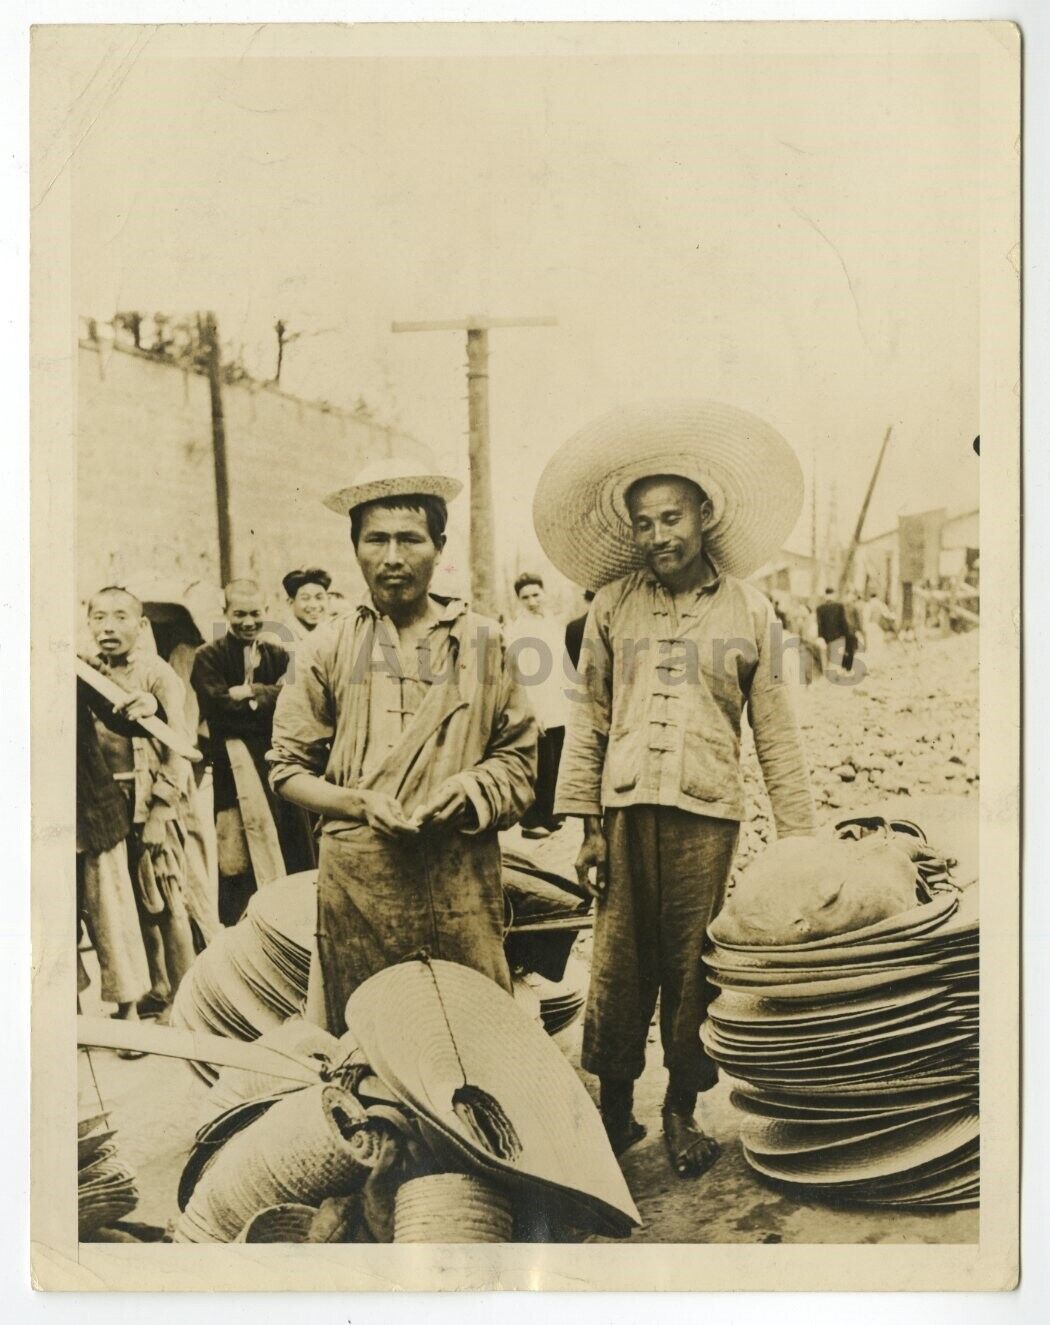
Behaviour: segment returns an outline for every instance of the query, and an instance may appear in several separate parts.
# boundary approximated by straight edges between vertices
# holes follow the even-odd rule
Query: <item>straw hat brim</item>
[[[736,407],[707,400],[638,406],[617,410],[584,427],[560,448],[544,469],[535,493],[533,515],[537,536],[549,560],[570,579],[588,589],[596,589],[642,566],[632,538],[624,493],[633,481],[648,475],[669,474],[691,479],[702,487],[715,507],[712,522],[704,533],[704,546],[720,570],[742,578],[754,572],[779,550],[797,522],[803,503],[804,483],[801,465],[788,443],[765,421]]]
[[[347,516],[354,507],[383,498],[423,495],[436,496],[447,502],[455,498],[464,487],[459,480],[446,476],[420,474],[420,475],[389,477],[342,488],[324,497],[324,505],[339,515]]]
[[[751,1166],[767,1176],[797,1183],[845,1183],[891,1177],[928,1162],[950,1154],[979,1135],[979,1120],[975,1110],[961,1110],[908,1123],[883,1136],[824,1151],[771,1155],[755,1153],[745,1142],[744,1153]]]

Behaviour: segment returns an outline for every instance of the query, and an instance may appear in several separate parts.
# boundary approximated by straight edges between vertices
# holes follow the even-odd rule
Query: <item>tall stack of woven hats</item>
[[[711,975],[719,990],[701,1034],[708,1051],[731,1078],[746,1159],[757,1172],[823,1199],[900,1207],[961,1208],[979,1203],[978,1026],[978,901],[976,884],[957,886],[914,825],[870,820],[859,837],[848,825],[837,839],[785,839],[769,849],[741,876],[728,904],[709,930]]]

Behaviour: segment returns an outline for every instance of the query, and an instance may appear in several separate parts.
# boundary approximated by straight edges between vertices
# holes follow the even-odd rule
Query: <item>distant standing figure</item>
[[[243,846],[243,826],[240,822],[238,791],[225,743],[231,737],[243,741],[257,770],[274,819],[286,870],[291,873],[311,868],[315,860],[308,825],[299,812],[269,792],[265,756],[271,745],[273,715],[279,687],[289,666],[289,654],[282,646],[260,639],[264,618],[263,596],[256,582],[242,579],[231,582],[225,589],[227,633],[224,637],[200,647],[193,664],[192,682],[199,700],[202,718],[208,723],[214,782],[214,803],[219,851],[219,919],[225,925],[236,925],[256,888],[255,874]]]
[[[834,588],[826,587],[824,600],[816,606],[817,630],[818,636],[826,643],[828,663],[838,661],[841,657],[841,665],[847,672],[852,668],[853,651],[850,645],[850,630],[844,604],[837,599]]]
[[[845,670],[851,670],[853,659],[858,651],[864,649],[866,645],[861,605],[858,594],[853,590],[849,590],[846,595],[844,605],[847,624],[847,650],[850,660],[850,664]]]
[[[561,822],[554,814],[554,797],[565,732],[568,678],[565,663],[565,627],[561,621],[547,614],[544,584],[540,575],[525,572],[515,580],[515,593],[524,611],[504,630],[509,657],[513,659],[523,688],[538,725],[538,765],[535,802],[521,818],[522,835],[527,838],[544,838],[560,828]]]
[[[565,629],[565,649],[574,669],[578,668],[585,628],[588,616],[588,610],[568,622]],[[583,595],[585,603],[589,606],[595,596],[594,591],[587,589]]]
[[[885,601],[881,599],[876,591],[872,591],[864,607],[864,626],[866,653],[869,660],[878,660],[884,654],[885,642],[884,623],[892,619],[892,613]]]

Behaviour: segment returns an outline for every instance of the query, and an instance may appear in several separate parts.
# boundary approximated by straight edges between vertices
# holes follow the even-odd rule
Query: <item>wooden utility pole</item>
[[[204,354],[210,394],[220,577],[224,586],[233,579],[232,540],[229,499],[229,487],[224,418],[221,385],[221,363],[218,330],[214,314],[206,313],[198,319],[200,343]]]
[[[892,432],[892,423],[887,429],[878,455],[845,559],[839,582],[839,594],[845,592],[857,548],[860,542],[867,513]]]
[[[819,600],[820,588],[819,584],[818,543],[817,473],[816,450],[814,446],[812,461],[811,496],[811,582],[810,589],[811,599],[814,604]]]
[[[488,379],[488,330],[496,328],[553,326],[558,322],[553,316],[515,319],[473,316],[463,319],[422,322],[394,322],[392,332],[466,330],[467,337],[468,422],[469,426],[471,596],[474,609],[486,615],[496,615],[498,608],[495,586],[495,546],[491,472]]]

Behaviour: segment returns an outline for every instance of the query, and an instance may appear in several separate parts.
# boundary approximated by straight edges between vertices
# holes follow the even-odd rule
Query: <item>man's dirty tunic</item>
[[[498,831],[515,823],[533,800],[537,730],[523,691],[505,667],[498,625],[470,612],[463,602],[434,597],[439,618],[412,659],[397,649],[397,632],[368,599],[354,613],[317,627],[309,658],[281,692],[275,712],[269,776],[275,790],[292,775],[307,771],[341,787],[384,792],[398,798],[407,816],[425,804],[448,778],[457,778],[468,798],[468,821],[460,828],[436,827],[400,841],[377,835],[366,822],[327,817],[322,822],[318,885],[318,936],[329,1030],[342,1031],[346,1001],[357,986],[379,970],[421,951],[476,968],[509,990],[511,981],[503,951],[503,902]]]

